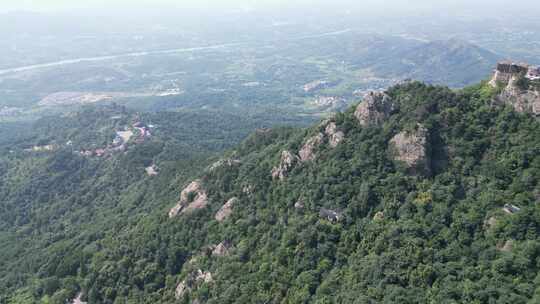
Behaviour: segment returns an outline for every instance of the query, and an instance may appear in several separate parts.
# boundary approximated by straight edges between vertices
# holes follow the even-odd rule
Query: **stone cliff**
[[[378,125],[384,122],[396,109],[395,105],[393,101],[390,96],[385,93],[379,92],[370,92],[365,96],[363,100],[356,109],[354,114],[362,126]]]
[[[517,112],[524,113],[531,113],[535,115],[540,115],[540,93],[539,89],[540,85],[539,69],[525,64],[506,62],[499,63],[489,84],[495,88],[501,88],[501,92],[494,100],[494,104],[505,104],[513,107]]]
[[[204,208],[207,204],[207,195],[204,189],[203,189],[200,181],[196,180],[189,184],[181,193],[179,202],[172,208],[170,210],[168,214],[170,218],[176,217],[180,214],[190,212],[195,210]]]
[[[429,169],[427,149],[428,135],[428,131],[424,126],[419,124],[415,131],[404,131],[399,133],[392,138],[390,142],[394,146],[396,154],[395,159],[404,163],[409,168],[424,171],[428,171]]]

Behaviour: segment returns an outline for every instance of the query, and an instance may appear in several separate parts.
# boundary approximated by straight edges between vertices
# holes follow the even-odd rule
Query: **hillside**
[[[476,83],[487,75],[491,70],[494,65],[500,58],[500,56],[487,50],[470,43],[454,39],[446,40],[423,42],[419,42],[409,47],[396,50],[393,54],[389,54],[377,60],[371,69],[377,73],[377,75],[389,78],[406,79],[406,78],[424,81],[434,84],[447,85],[451,87],[463,87]]]
[[[13,247],[0,266],[8,275],[2,279],[6,303],[62,303],[82,292],[82,299],[91,303],[497,303],[536,303],[540,301],[540,204],[540,122],[528,111],[517,112],[511,104],[493,102],[501,95],[500,88],[484,83],[458,91],[416,82],[394,86],[384,93],[370,93],[357,105],[309,128],[260,129],[213,164],[188,162],[178,163],[155,181],[125,179],[124,167],[103,167],[112,177],[103,179],[100,174],[88,181],[87,190],[103,199],[84,199],[72,206],[90,204],[76,215],[67,217],[62,202],[31,224],[15,223],[17,234],[3,234],[3,244],[16,244],[17,239],[38,240],[45,246],[32,256],[20,255],[21,246]],[[104,192],[101,182],[123,183],[119,192]],[[73,232],[71,227],[81,219],[84,223],[84,233]],[[33,161],[38,170],[57,170],[53,162],[46,168]],[[19,193],[25,194],[36,186],[30,184]],[[72,221],[51,220],[52,226],[47,225],[47,221],[58,217]],[[188,163],[193,163],[189,171],[182,169]],[[12,209],[3,203],[4,210]]]
[[[492,90],[484,84],[456,93],[444,88],[412,83],[391,88],[386,94],[376,94],[367,98],[359,106],[307,130],[281,130],[255,135],[229,156],[239,161],[235,165],[225,166],[201,176],[195,200],[204,191],[208,204],[204,209],[179,215],[166,220],[168,234],[173,233],[169,244],[181,244],[186,223],[199,225],[191,230],[205,238],[204,246],[223,244],[228,248],[224,255],[202,248],[190,254],[178,275],[172,275],[161,292],[163,298],[172,303],[174,290],[179,303],[264,303],[418,303],[429,302],[452,303],[535,303],[540,300],[538,271],[540,215],[540,189],[538,183],[540,164],[539,122],[531,116],[516,113],[507,108],[491,106]],[[230,216],[224,220],[214,217],[231,197],[235,199]],[[189,206],[190,202],[181,200],[180,204]]]
[[[115,235],[140,221],[166,201],[175,198],[178,186],[200,171],[217,155],[239,143],[255,129],[280,124],[295,122],[293,117],[288,122],[283,115],[277,120],[270,114],[266,116],[242,116],[206,111],[193,112],[189,111],[146,113],[137,113],[117,105],[105,106],[91,106],[60,116],[56,115],[43,118],[33,123],[1,123],[0,128],[5,134],[0,141],[0,303],[35,303],[65,303],[65,299],[73,297],[87,275],[86,268],[102,249],[104,238]]]

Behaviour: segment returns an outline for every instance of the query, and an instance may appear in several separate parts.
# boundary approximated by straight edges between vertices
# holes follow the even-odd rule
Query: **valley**
[[[418,79],[434,83],[450,83],[457,87],[481,80],[490,70],[500,56],[461,41],[422,42],[400,38],[368,35],[350,30],[279,41],[270,44],[246,43],[158,52],[148,52],[112,57],[101,57],[85,60],[69,61],[12,70],[0,75],[0,101],[8,110],[0,119],[13,121],[18,118],[24,120],[35,119],[48,113],[75,109],[81,105],[98,103],[102,104],[117,103],[138,111],[173,111],[181,109],[200,110],[210,109],[229,112],[263,112],[270,107],[277,111],[300,117],[321,117],[344,109],[370,90],[380,90],[407,79]],[[386,53],[380,49],[392,50]],[[48,79],[56,79],[52,84]],[[447,55],[440,55],[449,50]]]

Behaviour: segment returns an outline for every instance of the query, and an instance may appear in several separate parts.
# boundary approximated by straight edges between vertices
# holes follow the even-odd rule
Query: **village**
[[[134,123],[133,123],[131,127],[126,127],[124,130],[116,132],[116,136],[110,145],[104,148],[100,148],[91,150],[86,150],[78,151],[81,155],[89,157],[95,156],[98,157],[105,157],[117,153],[126,151],[128,143],[132,142],[135,144],[140,144],[150,137],[151,137],[151,133],[150,129],[154,127],[153,125],[146,125],[139,121]],[[137,138],[133,139],[134,135]]]

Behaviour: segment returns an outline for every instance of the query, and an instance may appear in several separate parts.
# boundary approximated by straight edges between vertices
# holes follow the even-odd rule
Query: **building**
[[[507,61],[498,62],[496,70],[503,73],[513,74],[526,73],[529,68],[530,67],[526,64]]]
[[[492,79],[489,83],[495,88],[499,83],[506,84],[514,77],[520,75],[525,75],[528,73],[529,67],[527,64],[517,63],[509,61],[504,61],[498,63],[496,68]]]

